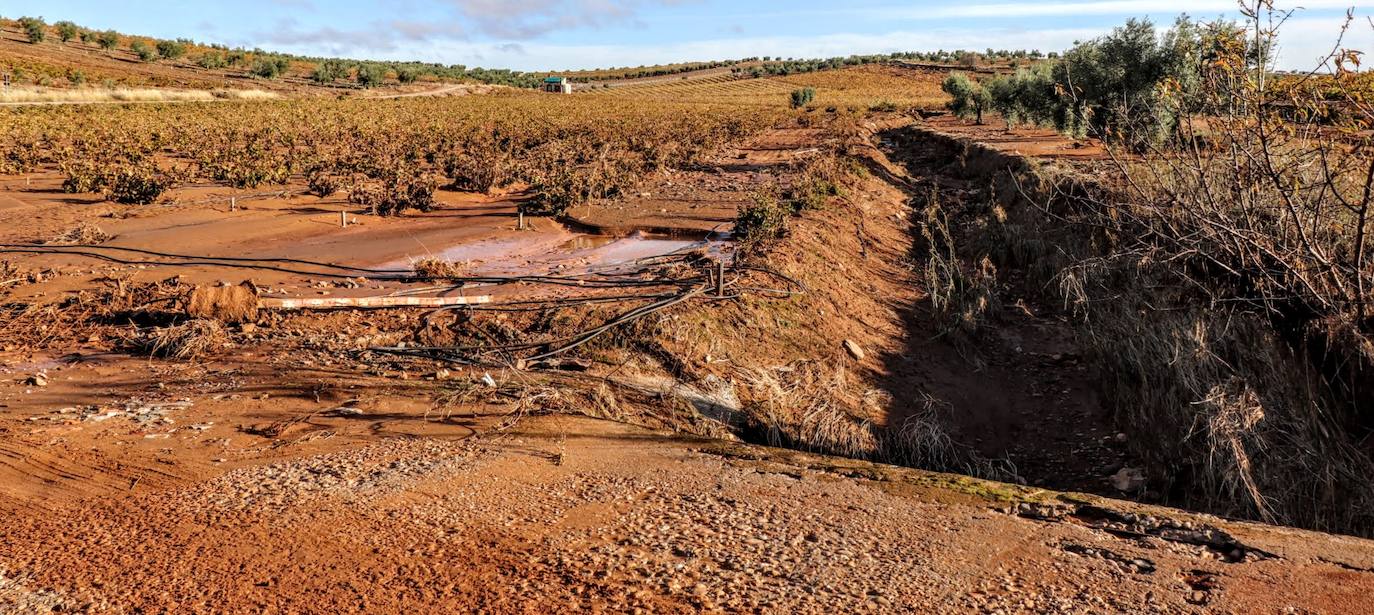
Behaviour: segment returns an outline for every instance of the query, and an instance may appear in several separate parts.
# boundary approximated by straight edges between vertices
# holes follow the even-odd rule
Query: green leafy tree
[[[119,34],[113,30],[107,30],[96,35],[96,43],[103,49],[107,51],[113,50],[118,46],[120,39]]]
[[[382,85],[384,82],[386,71],[381,65],[367,63],[369,64],[360,64],[357,68],[357,73],[356,82],[365,88],[373,88]]]
[[[69,42],[78,37],[81,33],[80,28],[74,23],[70,21],[58,21],[55,25],[58,35],[62,42]]]
[[[326,60],[316,64],[311,74],[311,79],[315,82],[323,85],[332,83],[347,76],[348,74],[348,68],[346,64],[336,60]]]
[[[1006,122],[1009,129],[1018,123],[1038,125],[1050,124],[1054,122],[1059,103],[1051,65],[1040,64],[1017,70],[1014,74],[998,76],[988,81],[985,86],[991,108],[1000,114]]]
[[[395,71],[399,82],[405,84],[413,83],[419,79],[421,72],[413,67],[402,66],[396,68]]]
[[[285,73],[289,67],[289,60],[279,57],[260,57],[253,63],[252,72],[256,76],[268,79],[276,79]]]
[[[960,118],[973,119],[979,124],[983,124],[983,114],[991,105],[991,96],[983,86],[971,80],[963,73],[956,72],[950,74],[941,84],[942,90],[951,96],[951,100],[947,104],[947,108]]]
[[[164,59],[170,60],[174,60],[184,56],[187,50],[187,45],[178,41],[170,40],[159,40],[156,44],[156,48],[159,56]]]
[[[806,88],[795,90],[790,93],[790,103],[793,108],[800,108],[809,105],[815,99],[815,90],[810,87]]]
[[[227,65],[227,61],[222,53],[217,51],[210,51],[199,56],[196,60],[197,66],[206,69],[222,69]]]
[[[30,43],[36,44],[44,41],[47,33],[47,25],[42,18],[27,17],[21,17],[18,21],[20,26],[25,32]]]
[[[141,39],[135,39],[130,46],[130,50],[137,55],[140,60],[144,62],[150,62],[156,60],[158,55],[156,50]]]

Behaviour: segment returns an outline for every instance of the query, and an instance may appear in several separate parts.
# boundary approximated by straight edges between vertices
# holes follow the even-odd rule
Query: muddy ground
[[[1362,612],[1370,609],[1374,547],[1367,541],[1233,522],[1119,501],[1108,476],[1130,463],[1060,317],[1026,297],[1004,301],[995,334],[972,352],[934,336],[920,281],[912,268],[911,198],[933,187],[954,198],[981,190],[947,172],[949,153],[925,147],[919,132],[896,118],[870,127],[853,147],[870,165],[838,204],[804,214],[769,264],[812,283],[804,297],[688,307],[670,318],[707,327],[694,345],[666,334],[657,346],[632,340],[595,349],[588,372],[545,373],[379,357],[366,349],[429,336],[424,314],[404,310],[289,313],[229,329],[217,348],[194,360],[173,361],[129,353],[118,331],[169,323],[101,322],[80,331],[11,332],[0,357],[0,608],[18,612],[200,612],[633,611]],[[342,201],[279,193],[235,193],[210,186],[179,190],[167,204],[134,208],[61,192],[56,173],[0,178],[0,215],[6,244],[47,241],[87,224],[113,236],[102,244],[208,256],[309,259],[355,266],[407,269],[413,260],[444,255],[487,273],[584,273],[712,244],[757,184],[784,176],[791,163],[832,145],[821,132],[790,128],[729,149],[701,168],[647,179],[639,193],[515,230],[518,195],[440,194],[436,211],[391,219],[368,216]],[[881,392],[872,421],[901,422],[931,395],[954,439],[989,459],[1009,460],[1025,485],[993,483],[674,433],[674,393],[625,386],[651,377],[717,382],[750,367],[784,370],[804,360],[843,368],[858,389]],[[187,285],[250,278],[272,297],[372,296],[415,286],[401,281],[357,281],[275,271],[115,263],[63,255],[11,254],[5,304],[53,304],[114,283],[132,287],[177,276]],[[584,290],[517,285],[450,292],[495,294],[498,301],[581,296]]]

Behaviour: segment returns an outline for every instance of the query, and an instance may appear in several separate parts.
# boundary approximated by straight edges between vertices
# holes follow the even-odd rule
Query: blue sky
[[[1235,14],[1236,0],[1114,0],[1096,3],[1082,0],[969,0],[965,2],[854,0],[847,2],[805,0],[237,0],[233,2],[172,0],[0,0],[0,16],[37,15],[52,21],[67,18],[85,26],[167,38],[188,36],[196,40],[306,54],[389,60],[415,60],[523,70],[555,70],[763,56],[806,57],[944,49],[1025,48],[1056,50],[1105,32],[1129,17],[1149,17],[1165,25],[1182,12],[1205,18]],[[1303,7],[1283,26],[1281,62],[1285,68],[1308,68],[1329,49],[1348,7],[1360,17],[1347,36],[1347,46],[1374,52],[1374,0],[1277,0],[1281,8]]]

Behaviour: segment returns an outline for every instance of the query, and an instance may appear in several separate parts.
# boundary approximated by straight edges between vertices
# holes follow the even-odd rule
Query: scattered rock
[[[856,360],[860,361],[864,360],[866,355],[864,350],[854,341],[846,339],[843,342],[844,349]]]
[[[30,386],[43,387],[47,386],[48,382],[47,375],[40,373],[29,377],[26,381],[25,384]]]
[[[1139,490],[1146,482],[1146,478],[1143,471],[1138,468],[1125,467],[1110,477],[1111,484],[1118,490],[1124,492],[1134,492]]]

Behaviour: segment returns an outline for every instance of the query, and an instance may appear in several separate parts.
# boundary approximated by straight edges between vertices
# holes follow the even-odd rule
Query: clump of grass
[[[974,266],[967,265],[957,252],[946,215],[942,209],[937,195],[932,191],[925,207],[925,218],[920,227],[924,253],[923,273],[927,292],[933,309],[939,319],[942,333],[968,335],[975,334],[997,304],[996,268],[986,255]]]
[[[94,245],[110,240],[113,236],[105,232],[98,226],[87,223],[83,223],[46,242],[49,245]]]
[[[741,252],[747,252],[756,247],[784,237],[787,232],[788,220],[794,212],[778,197],[775,190],[761,190],[753,194],[750,203],[740,208],[736,218],[734,229],[734,237],[739,245]]]
[[[994,480],[1014,481],[1018,478],[1011,464],[987,459],[954,442],[938,419],[939,402],[928,396],[922,397],[919,407],[900,422],[881,426],[861,417],[886,414],[894,404],[888,394],[875,390],[857,393],[843,366],[827,367],[814,360],[768,370],[751,370],[744,378],[751,397],[759,401],[744,405],[743,411],[754,439],[770,446],[938,471],[957,472]]]
[[[416,261],[413,266],[417,276],[427,279],[458,279],[469,277],[471,272],[471,263],[464,261],[453,261],[434,258],[427,258]]]
[[[219,321],[204,319],[194,319],[175,326],[155,328],[138,335],[131,340],[131,345],[135,351],[146,355],[178,360],[186,360],[199,358],[224,345],[229,338]]]

